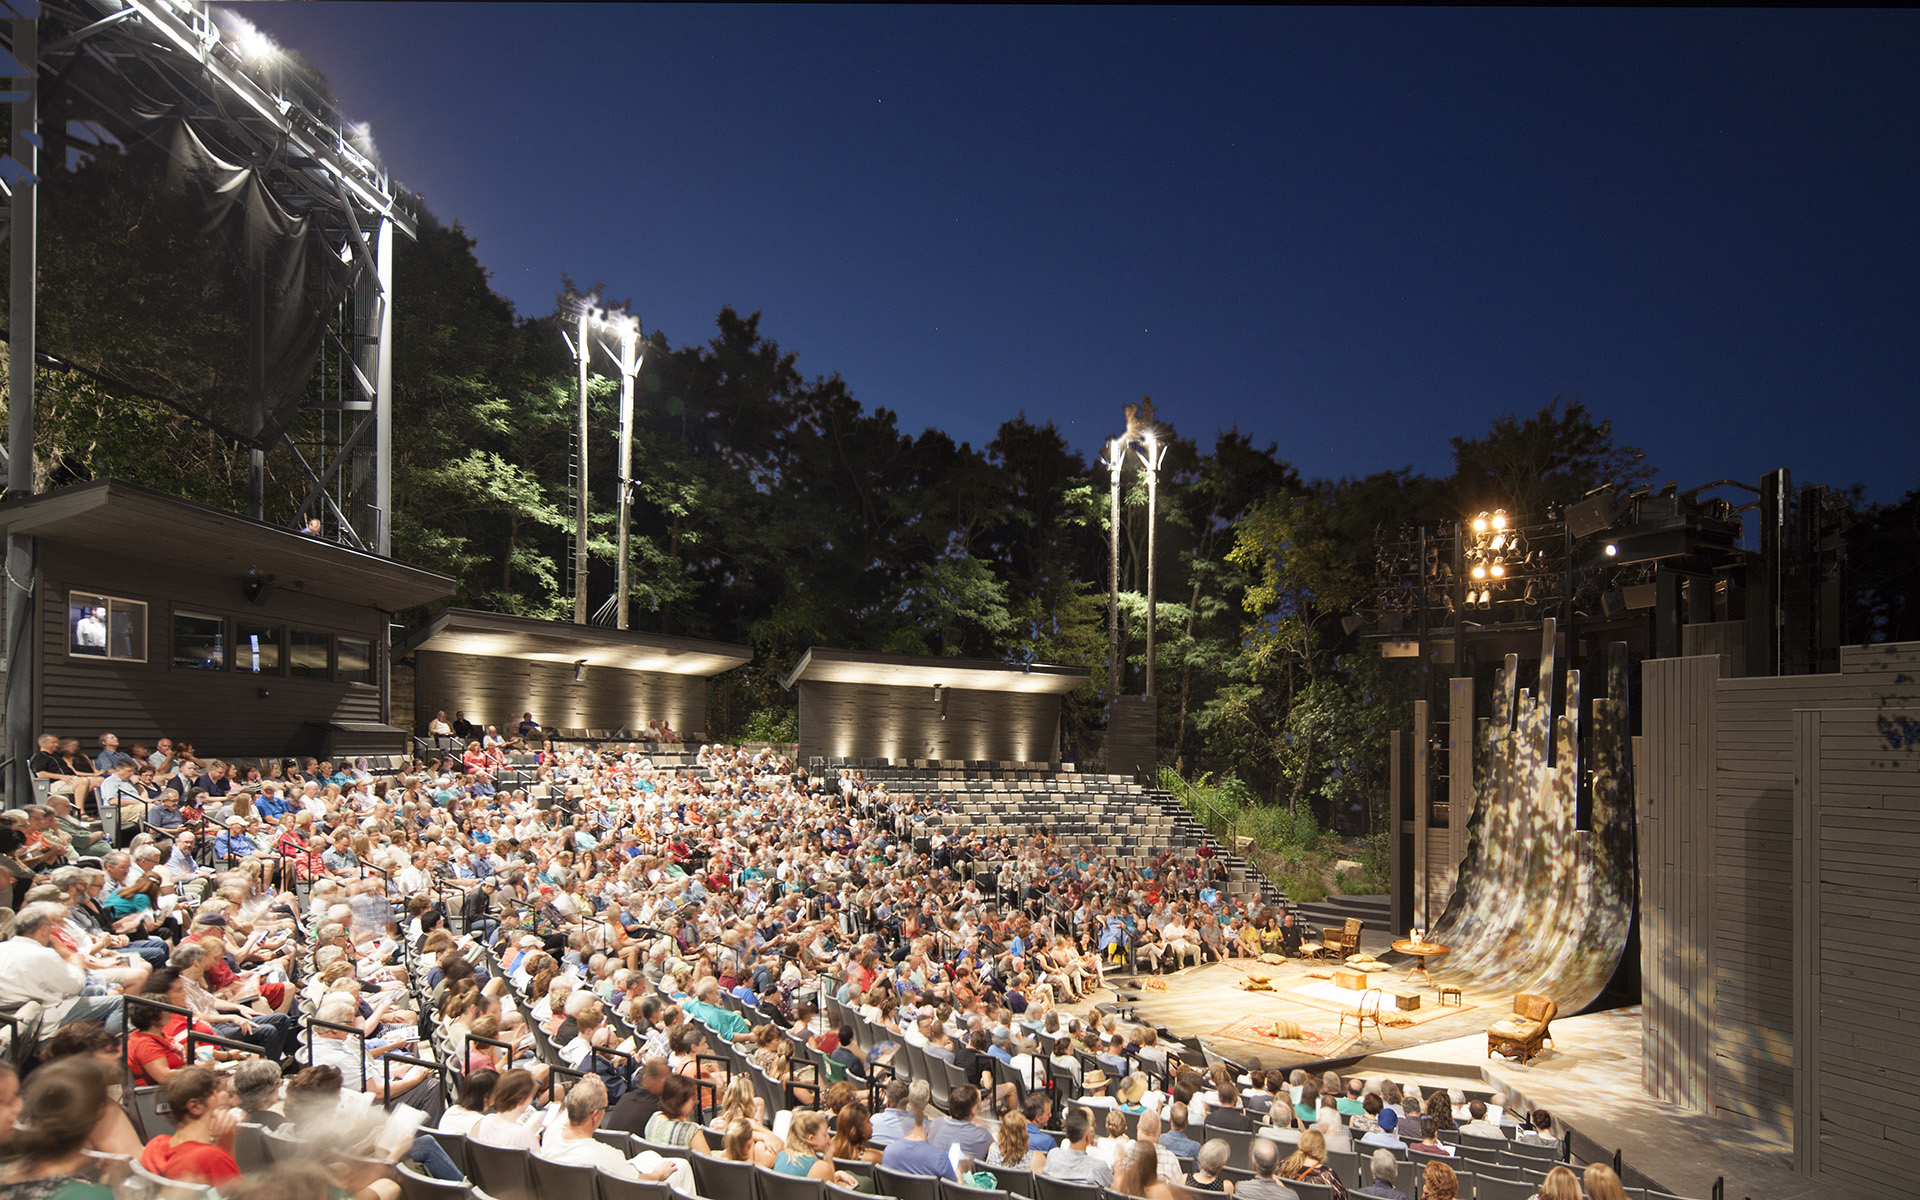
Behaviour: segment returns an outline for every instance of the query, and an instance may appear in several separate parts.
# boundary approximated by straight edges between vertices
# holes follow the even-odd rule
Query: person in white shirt
[[[1486,1138],[1500,1138],[1504,1140],[1506,1135],[1500,1126],[1488,1120],[1488,1109],[1485,1103],[1476,1099],[1466,1105],[1467,1114],[1470,1119],[1459,1127],[1459,1133]]]
[[[539,1115],[530,1105],[538,1085],[530,1072],[515,1067],[500,1074],[489,1101],[490,1111],[472,1125],[467,1137],[482,1144],[507,1149],[535,1149],[540,1146]]]
[[[690,1163],[662,1156],[647,1150],[630,1160],[611,1146],[593,1137],[604,1118],[609,1100],[604,1082],[596,1075],[587,1075],[569,1090],[564,1103],[565,1120],[551,1126],[536,1153],[543,1159],[564,1164],[590,1166],[623,1180],[665,1182],[691,1196],[694,1186]]]
[[[41,901],[26,904],[15,918],[15,935],[0,944],[0,1002],[37,1001],[42,1005],[44,1022],[50,1027],[80,1022],[101,1023],[121,1006],[119,995],[81,995],[86,985],[87,964],[77,952],[67,950],[53,935],[67,916],[64,904]]]
[[[360,1040],[342,1031],[316,1026],[310,1030],[312,1066],[334,1066],[341,1074],[343,1089],[368,1092],[377,1103],[406,1098],[406,1094],[427,1081],[429,1076],[427,1069],[409,1066],[406,1070],[392,1073],[390,1084],[386,1073],[373,1067],[371,1060],[401,1045],[393,1043],[365,1048]],[[315,1020],[328,1025],[363,1027],[357,1017],[358,1005],[354,996],[344,992],[331,992],[320,1004]]]

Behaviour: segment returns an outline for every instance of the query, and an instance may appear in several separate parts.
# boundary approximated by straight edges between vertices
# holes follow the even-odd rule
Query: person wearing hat
[[[225,832],[215,837],[214,852],[216,859],[222,862],[231,862],[237,859],[253,857],[258,849],[247,835],[245,817],[231,816],[226,821]]]
[[[1361,1138],[1359,1144],[1364,1147],[1389,1149],[1397,1153],[1406,1150],[1406,1143],[1396,1135],[1399,1115],[1393,1108],[1382,1107],[1375,1115],[1378,1127]],[[1378,1099],[1377,1095],[1369,1093],[1366,1102],[1370,1112]]]
[[[1144,1073],[1137,1072],[1122,1078],[1114,1094],[1120,1108],[1124,1111],[1134,1113],[1143,1111],[1143,1100],[1147,1092],[1147,1081]]]
[[[1077,1102],[1090,1107],[1114,1107],[1115,1101],[1107,1095],[1111,1081],[1102,1068],[1096,1067],[1084,1070],[1081,1081],[1082,1095]]]

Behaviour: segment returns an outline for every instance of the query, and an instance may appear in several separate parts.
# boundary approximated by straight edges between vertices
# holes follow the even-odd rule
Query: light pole
[[[1106,461],[1110,471],[1110,595],[1109,618],[1110,647],[1108,693],[1110,702],[1122,694],[1124,666],[1121,656],[1121,624],[1118,609],[1118,593],[1120,550],[1121,482],[1128,438],[1116,437],[1107,444]]]
[[[1150,426],[1143,435],[1143,444],[1134,448],[1147,477],[1149,514],[1147,554],[1147,592],[1144,696],[1154,697],[1155,659],[1156,597],[1157,475],[1166,455],[1167,445],[1158,441],[1156,433]]]
[[[617,547],[616,628],[624,631],[629,625],[629,554],[632,476],[631,472],[635,379],[643,357],[638,353],[639,325],[638,320],[628,315],[617,324],[620,340],[618,357],[622,383],[619,416],[619,493]]]
[[[582,303],[578,317],[576,350],[579,395],[576,434],[576,495],[574,563],[574,624],[584,626],[588,621],[588,469],[590,341],[590,328],[593,318],[591,305]]]

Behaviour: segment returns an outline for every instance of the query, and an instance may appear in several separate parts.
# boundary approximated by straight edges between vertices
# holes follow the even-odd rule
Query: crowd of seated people
[[[47,1082],[92,1103],[76,1072],[163,1090],[173,1130],[144,1140],[104,1117],[77,1168],[49,1131],[47,1169],[94,1168],[118,1154],[169,1180],[243,1186],[234,1133],[241,1123],[327,1131],[322,1162],[339,1191],[392,1200],[392,1167],[456,1181],[462,1172],[436,1139],[407,1130],[382,1140],[382,1109],[405,1105],[449,1135],[697,1192],[685,1151],[860,1188],[863,1168],[949,1176],[998,1168],[1119,1186],[1136,1196],[1230,1189],[1209,1130],[1256,1131],[1275,1152],[1268,1175],[1239,1181],[1258,1200],[1273,1200],[1289,1180],[1347,1186],[1328,1166],[1331,1152],[1447,1155],[1437,1136],[1455,1123],[1509,1135],[1513,1113],[1392,1085],[1189,1068],[1161,1029],[1068,1007],[1100,993],[1117,960],[1153,968],[1261,951],[1287,914],[1241,903],[1221,889],[1218,858],[1189,853],[1130,860],[1064,849],[1042,832],[954,830],[916,847],[917,818],[945,804],[844,778],[822,785],[771,752],[703,746],[692,769],[658,770],[643,748],[561,747],[541,763],[547,802],[446,763],[410,763],[393,777],[309,760],[234,771],[163,739],[107,766],[131,773],[145,820],[129,846],[105,850],[46,811],[20,813],[18,912],[0,949],[0,1011],[36,1005],[39,1031],[56,1042],[86,1029],[111,1040],[112,1066],[91,1053]],[[933,1096],[911,1065],[937,1059],[967,1081]],[[785,1099],[773,1108],[727,1062],[764,1075]],[[595,1136],[605,1129],[634,1135],[626,1153]]]
[[[530,753],[553,751],[554,743],[549,731],[543,730],[530,711],[523,713],[521,720],[514,724],[512,736],[503,735],[497,725],[481,725],[469,720],[463,710],[457,710],[450,719],[445,710],[440,710],[428,721],[424,732],[428,738],[457,740],[462,743],[472,743],[489,752],[518,751]],[[636,742],[654,746],[676,746],[685,744],[683,733],[674,730],[668,720],[655,718],[647,721],[637,732]]]

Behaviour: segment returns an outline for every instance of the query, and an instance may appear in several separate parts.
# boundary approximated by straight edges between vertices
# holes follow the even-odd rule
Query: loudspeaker
[[[1579,539],[1604,530],[1612,526],[1617,514],[1616,499],[1613,493],[1607,492],[1581,501],[1567,509],[1567,526],[1572,537]]]

